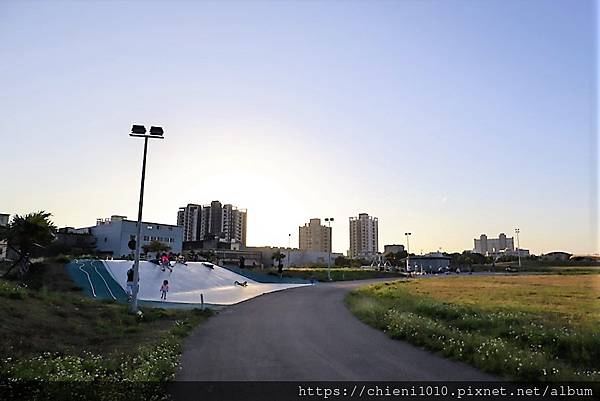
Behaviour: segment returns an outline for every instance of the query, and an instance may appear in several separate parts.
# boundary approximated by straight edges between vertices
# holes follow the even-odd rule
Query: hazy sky
[[[592,1],[332,1],[111,2],[0,2],[0,123],[2,182],[0,189],[0,211],[15,214],[43,209],[52,212],[58,226],[90,226],[98,218],[120,213],[136,219],[142,146],[142,141],[127,137],[132,123],[164,126],[166,140],[151,142],[147,174],[144,220],[175,224],[177,208],[188,203],[207,203],[216,199],[248,209],[248,245],[288,245],[288,232],[297,246],[298,227],[313,217],[334,217],[334,251],[348,250],[348,217],[363,212],[379,217],[380,245],[405,242],[403,232],[412,231],[411,251],[472,249],[474,237],[521,229],[521,245],[537,253],[555,250],[597,252],[596,30],[597,8]]]

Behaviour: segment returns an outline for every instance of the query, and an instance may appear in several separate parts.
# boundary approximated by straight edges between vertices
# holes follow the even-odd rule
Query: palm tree
[[[56,227],[50,219],[51,214],[44,211],[40,211],[22,216],[16,215],[8,226],[0,229],[0,239],[7,240],[9,247],[17,253],[19,257],[5,273],[6,277],[14,267],[20,265],[19,274],[21,277],[27,273],[29,265],[29,256],[35,247],[43,248],[51,244],[55,238]]]
[[[277,251],[272,254],[271,259],[278,262],[278,274],[279,272],[281,278],[283,270],[283,265],[282,260],[287,256],[281,252],[282,251],[278,249]]]

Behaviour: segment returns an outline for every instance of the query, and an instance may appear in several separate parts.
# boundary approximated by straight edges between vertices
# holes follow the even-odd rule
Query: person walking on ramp
[[[164,280],[162,285],[160,289],[161,293],[161,300],[166,300],[167,298],[167,293],[169,290],[169,285],[168,280]]]
[[[171,267],[169,258],[167,254],[165,253],[164,252],[161,258],[162,268],[163,273],[166,270],[164,269],[169,269],[170,272],[172,272],[172,268]]]

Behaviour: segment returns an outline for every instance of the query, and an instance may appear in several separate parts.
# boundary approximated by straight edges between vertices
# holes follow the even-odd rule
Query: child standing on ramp
[[[161,300],[166,300],[167,298],[167,293],[169,290],[169,285],[168,280],[164,280],[162,285],[160,289],[161,293]]]

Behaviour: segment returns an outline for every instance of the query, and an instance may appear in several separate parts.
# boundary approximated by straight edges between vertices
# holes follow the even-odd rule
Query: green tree
[[[461,254],[457,254],[456,259],[454,259],[454,254],[452,255],[453,259],[452,261],[455,269],[462,266],[463,267],[468,268],[471,273],[473,264],[481,265],[486,263],[487,257],[481,254],[468,251],[465,251]]]
[[[197,254],[196,253],[194,250],[189,250],[191,251],[187,252],[186,259],[190,261],[195,261],[196,259]]]
[[[397,252],[390,252],[386,254],[385,255],[385,259],[393,266],[398,267],[402,265],[402,260],[406,258],[409,254],[405,251],[401,251]]]
[[[11,248],[19,255],[18,259],[14,262],[4,275],[7,276],[15,266],[19,266],[19,274],[22,278],[27,272],[29,267],[29,258],[32,252],[36,249],[43,249],[51,244],[55,237],[56,227],[50,219],[51,214],[44,211],[40,211],[22,216],[16,215],[7,227],[3,227],[0,231],[0,239],[6,240]]]
[[[342,255],[339,256],[334,259],[334,265],[338,267],[347,267],[351,266],[351,261],[346,257]]]
[[[166,252],[170,250],[171,248],[167,245],[161,242],[156,240],[152,240],[149,244],[141,246],[145,254],[146,253],[155,252],[157,255],[162,252]]]
[[[483,255],[479,253],[472,252],[468,254],[473,263],[471,264],[476,264],[480,265],[481,264],[485,264],[487,260],[486,256]]]

